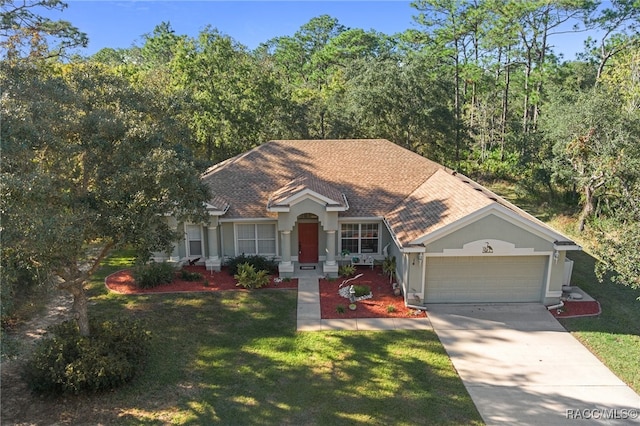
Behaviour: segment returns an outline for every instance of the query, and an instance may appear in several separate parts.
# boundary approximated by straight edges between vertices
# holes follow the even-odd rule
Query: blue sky
[[[177,34],[196,36],[206,25],[210,25],[251,49],[263,42],[278,36],[292,35],[304,24],[314,17],[324,14],[337,18],[342,25],[351,28],[373,29],[386,34],[393,34],[415,27],[412,17],[416,14],[409,1],[394,0],[380,1],[369,0],[351,1],[213,1],[141,1],[67,0],[68,8],[61,13],[46,14],[52,18],[67,20],[89,36],[90,44],[81,54],[90,55],[105,47],[126,48],[135,43],[142,44],[142,34],[151,33],[155,26],[164,21],[169,21]],[[584,35],[557,37],[553,42],[564,53],[566,59],[573,59],[576,52],[581,52]]]

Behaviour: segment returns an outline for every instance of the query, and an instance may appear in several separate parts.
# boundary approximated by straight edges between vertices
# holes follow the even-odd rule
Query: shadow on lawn
[[[480,418],[435,334],[429,331],[411,332],[355,332],[299,333],[295,331],[296,291],[226,292],[193,295],[157,295],[108,297],[115,314],[116,306],[145,321],[153,334],[154,354],[144,373],[128,387],[103,399],[102,412],[112,414],[101,421],[143,424],[172,423],[213,424],[353,424],[374,422],[379,424],[424,423],[425,412],[431,414],[437,423],[481,424]]]

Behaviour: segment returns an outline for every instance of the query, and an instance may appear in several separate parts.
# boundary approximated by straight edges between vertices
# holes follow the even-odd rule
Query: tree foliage
[[[16,61],[26,57],[32,61],[50,58],[62,55],[68,49],[76,47],[86,47],[88,40],[87,35],[80,31],[69,22],[62,20],[55,21],[42,16],[40,9],[59,10],[64,10],[68,5],[60,0],[26,0],[21,2],[13,0],[0,0],[0,47],[0,57],[9,61]],[[50,40],[57,40],[57,44],[50,46]]]
[[[58,287],[72,293],[81,331],[85,335],[89,333],[84,284],[112,249],[126,244],[135,247],[140,253],[169,248],[174,236],[163,219],[163,214],[171,214],[197,222],[206,221],[203,205],[207,194],[190,159],[165,142],[158,116],[144,93],[133,89],[127,82],[100,66],[88,64],[64,65],[44,77],[38,70],[17,66],[3,67],[1,78],[5,91],[2,101],[2,178],[3,246],[3,267],[18,263],[35,266],[56,279]]]

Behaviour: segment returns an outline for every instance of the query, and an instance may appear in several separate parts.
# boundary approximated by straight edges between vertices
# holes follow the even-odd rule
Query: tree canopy
[[[102,66],[90,64],[71,64],[57,67],[44,77],[37,69],[2,66],[0,76],[4,94],[2,98],[2,198],[0,206],[3,216],[3,269],[9,272],[24,269],[38,270],[43,277],[55,278],[57,286],[72,293],[82,332],[88,334],[88,325],[84,284],[107,254],[114,248],[130,245],[142,253],[169,248],[175,236],[162,217],[167,213],[199,222],[207,220],[203,206],[208,197],[194,163],[164,138],[162,111],[154,110],[149,94],[135,90],[124,80]]]

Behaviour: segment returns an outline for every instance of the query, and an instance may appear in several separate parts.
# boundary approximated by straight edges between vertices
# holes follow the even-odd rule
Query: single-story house
[[[386,140],[363,140],[281,140],[271,141],[211,167],[201,176],[213,195],[207,205],[211,219],[208,224],[180,223],[168,218],[184,237],[176,243],[172,253],[157,254],[156,259],[199,259],[211,270],[219,270],[226,259],[242,254],[271,257],[279,261],[279,275],[291,278],[301,266],[315,265],[322,275],[336,276],[340,262],[354,262],[367,265],[391,255],[396,257],[396,277],[408,304],[484,302],[529,302],[556,303],[560,298],[565,277],[566,251],[581,249],[573,241],[467,177]]]

